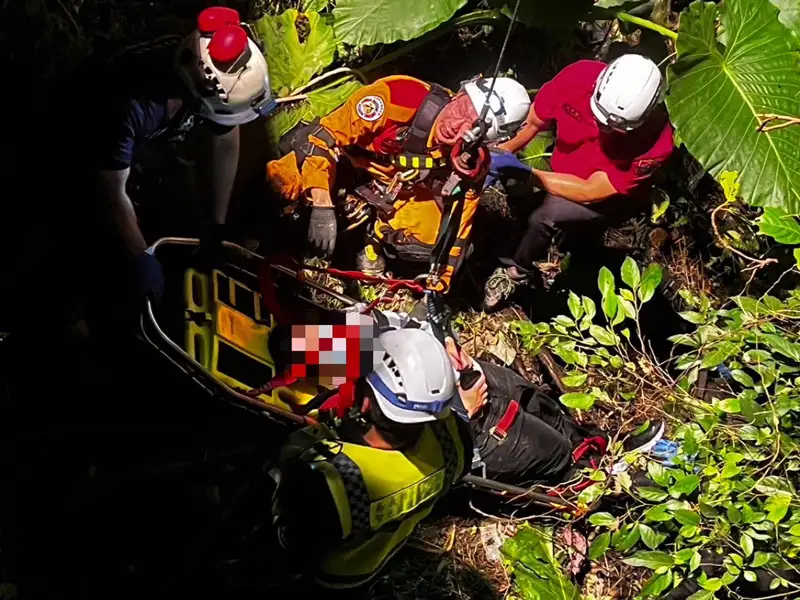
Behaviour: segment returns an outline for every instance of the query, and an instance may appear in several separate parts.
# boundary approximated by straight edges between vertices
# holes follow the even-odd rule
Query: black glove
[[[164,278],[162,266],[156,257],[149,253],[145,252],[134,257],[134,266],[136,273],[138,289],[138,293],[141,298],[148,297],[153,300],[158,300],[162,297],[164,289]]]
[[[308,231],[308,240],[312,247],[324,258],[330,258],[334,251],[336,242],[337,226],[335,213],[333,207],[313,207],[311,213]]]

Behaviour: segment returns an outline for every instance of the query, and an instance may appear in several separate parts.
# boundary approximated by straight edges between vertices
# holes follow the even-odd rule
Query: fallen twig
[[[768,113],[763,114],[758,114],[759,124],[757,128],[757,132],[769,132],[784,128],[792,125],[796,125],[800,124],[800,117],[794,117]],[[766,126],[774,121],[782,121],[777,124]]]
[[[737,249],[725,240],[720,233],[716,219],[717,214],[721,211],[727,212],[730,202],[726,201],[717,206],[711,213],[711,222],[715,238],[721,246],[747,261],[752,265],[743,270],[752,270],[756,271],[770,264],[779,262],[775,258],[759,259],[752,257]]]

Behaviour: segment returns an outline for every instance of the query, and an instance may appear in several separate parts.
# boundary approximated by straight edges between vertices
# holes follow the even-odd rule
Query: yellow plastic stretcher
[[[275,320],[263,303],[261,294],[219,270],[214,270],[208,275],[190,267],[184,273],[185,329],[184,348],[189,355],[218,379],[232,388],[246,391],[258,388],[275,376],[275,365],[268,348],[269,334],[275,326]],[[257,397],[284,410],[291,411],[291,405],[304,405],[319,393],[315,385],[305,382],[277,388],[268,393],[260,393]]]

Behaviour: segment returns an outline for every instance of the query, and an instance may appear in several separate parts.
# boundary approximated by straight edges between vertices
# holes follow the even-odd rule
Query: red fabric
[[[240,21],[238,12],[232,8],[219,6],[214,6],[205,9],[198,15],[197,24],[199,31],[204,34],[209,34],[218,30],[227,25],[238,25]]]
[[[509,429],[514,423],[520,411],[520,405],[516,400],[512,400],[509,404],[504,414],[494,428],[494,433],[501,438],[505,438]]]
[[[390,92],[390,100],[392,104],[403,107],[416,109],[420,106],[428,91],[425,85],[420,81],[405,79],[391,80],[387,81]]]
[[[648,180],[655,170],[668,159],[673,149],[673,131],[663,112],[655,115],[648,123],[629,133],[601,132],[591,110],[590,100],[598,76],[606,65],[600,61],[581,60],[565,68],[543,87],[535,98],[534,109],[539,119],[556,124],[557,129],[555,146],[551,162],[552,169],[556,172],[570,174],[586,179],[599,170],[605,172],[618,192],[627,195],[642,195],[649,191]]]

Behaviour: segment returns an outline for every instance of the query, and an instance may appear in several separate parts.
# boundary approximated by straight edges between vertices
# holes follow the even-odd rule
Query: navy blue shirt
[[[128,48],[110,59],[102,66],[93,84],[102,91],[96,96],[102,103],[98,116],[92,118],[93,160],[95,167],[104,170],[122,170],[132,166],[141,147],[153,140],[166,141],[179,141],[202,120],[195,114],[196,104],[175,70],[175,54],[181,39],[176,36],[171,36]],[[222,133],[231,129],[214,126],[211,133]],[[171,102],[174,114],[170,116]],[[176,105],[181,107],[175,112]]]

